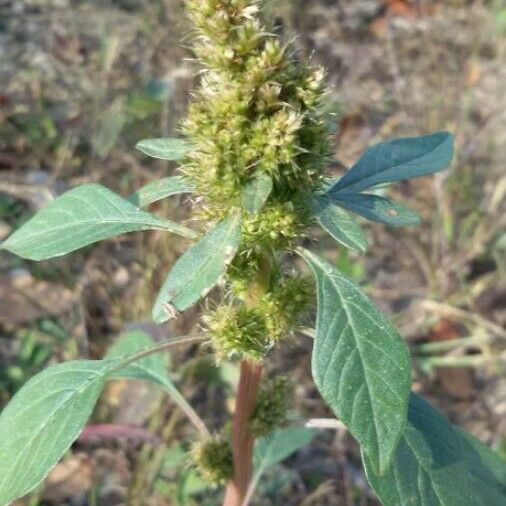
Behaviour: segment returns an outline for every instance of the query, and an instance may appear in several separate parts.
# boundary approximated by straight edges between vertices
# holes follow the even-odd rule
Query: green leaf
[[[112,377],[131,378],[149,381],[164,386],[171,383],[168,376],[166,365],[162,353],[150,355],[127,366],[117,371]],[[128,357],[140,351],[145,348],[149,348],[155,344],[152,338],[144,332],[139,330],[135,330],[123,334],[110,348],[107,354],[108,358]]]
[[[380,476],[372,466],[368,457],[363,456],[368,478],[384,506],[408,505],[413,506],[492,506],[506,504],[506,463],[480,442],[462,432],[447,421],[445,417],[417,395],[412,394],[409,407],[408,422],[394,455],[391,467],[385,474]]]
[[[417,137],[401,138],[378,144],[368,149],[363,155],[330,190],[331,195],[344,191],[350,193],[359,192],[365,189],[373,187],[379,184],[409,179],[426,175],[442,170],[450,163],[453,155],[453,136],[447,132],[438,132],[438,133]]]
[[[101,160],[105,159],[116,144],[128,120],[123,97],[118,97],[107,110],[101,112],[101,120],[94,133],[91,140],[94,151]]]
[[[307,250],[301,250],[300,254],[308,262],[316,278],[318,304],[316,330],[312,359],[312,370],[315,383],[324,400],[357,440],[376,468],[382,472],[387,469],[406,422],[410,385],[410,364],[408,352],[405,344],[384,316],[355,283],[347,279],[332,265]]]
[[[226,219],[213,228],[202,240],[191,247],[186,252],[174,265],[162,287],[153,308],[153,318],[158,323],[162,323],[168,320],[173,316],[174,310],[183,311],[194,304],[211,290],[225,271],[228,265],[233,259],[238,248],[240,240],[240,216],[237,215]]]
[[[183,402],[186,406],[187,402],[179,391],[170,379],[168,373],[166,364],[162,353],[156,353],[148,356],[131,364],[124,368],[118,370],[113,376],[117,378],[130,378],[148,381],[156,384],[161,387],[172,397],[179,403]],[[142,331],[136,330],[123,334],[110,348],[107,356],[111,358],[126,357],[131,356],[145,348],[149,348],[155,344],[153,340],[149,335]]]
[[[39,484],[67,450],[80,433],[92,411],[103,387],[106,376],[117,366],[118,360],[93,361],[79,360],[52,366],[35,376],[22,387],[2,412],[0,416],[0,505],[5,506],[29,492]]]
[[[326,231],[339,243],[349,248],[362,253],[366,252],[368,247],[367,236],[365,232],[349,213],[332,203],[328,196],[324,195],[311,196],[310,205],[311,209],[322,228]]]
[[[461,437],[469,444],[472,449],[468,454],[472,464],[481,463],[486,467],[487,471],[485,474],[491,473],[496,481],[501,484],[503,493],[506,493],[506,460],[481,441],[469,433],[457,427],[456,429]],[[475,454],[474,451],[479,455],[479,459],[475,458]],[[476,467],[476,474],[481,474]]]
[[[266,469],[284,460],[297,450],[310,443],[317,434],[318,430],[302,427],[289,427],[276,430],[268,435],[258,439],[255,444],[253,459],[255,474],[262,473]]]
[[[376,195],[364,194],[357,194],[339,193],[331,196],[332,201],[345,208],[370,220],[395,226],[420,224],[421,220],[419,214],[405,206],[386,197]]]
[[[27,259],[40,260],[60,256],[101,240],[128,232],[153,229],[170,231],[186,237],[194,237],[194,233],[187,228],[167,220],[163,220],[139,209],[130,202],[120,197],[108,189],[97,184],[87,184],[66,192],[40,211],[5,241],[0,247]]]
[[[149,183],[144,186],[131,195],[128,200],[138,207],[145,207],[155,202],[170,196],[185,193],[193,193],[194,189],[180,176],[174,176],[156,180]]]
[[[273,183],[271,177],[267,174],[262,172],[256,174],[245,186],[242,196],[242,204],[249,214],[255,214],[259,212],[267,200],[271,193],[273,188]]]
[[[153,158],[165,160],[180,161],[188,153],[191,151],[191,146],[182,139],[172,138],[155,138],[151,139],[146,139],[141,141],[136,144],[136,148],[143,153]]]

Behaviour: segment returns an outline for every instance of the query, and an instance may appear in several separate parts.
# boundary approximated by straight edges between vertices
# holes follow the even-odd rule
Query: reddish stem
[[[118,439],[123,438],[130,439],[152,443],[154,445],[160,444],[161,442],[159,437],[147,430],[141,427],[119,424],[97,424],[86,426],[78,437],[78,441],[82,443],[88,443],[92,442],[96,439]]]
[[[252,468],[254,437],[247,426],[255,406],[262,370],[262,364],[246,360],[242,360],[241,371],[236,400],[236,406],[233,419],[232,436],[232,447],[234,470],[234,476],[227,487],[223,506],[241,506],[245,498],[252,474]]]

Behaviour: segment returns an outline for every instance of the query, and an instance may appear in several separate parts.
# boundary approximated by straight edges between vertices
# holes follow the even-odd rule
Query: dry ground
[[[372,246],[366,258],[340,252],[334,256],[340,268],[361,281],[373,298],[392,316],[413,350],[415,386],[456,421],[506,455],[506,262],[505,258],[506,132],[506,5],[500,1],[479,1],[279,0],[268,3],[269,15],[286,37],[296,36],[298,49],[328,67],[331,106],[335,112],[335,155],[344,166],[350,164],[365,147],[384,138],[446,129],[455,133],[457,155],[449,173],[401,185],[391,191],[424,215],[424,224],[418,229],[391,229],[376,225],[369,226]],[[187,59],[188,30],[180,3],[175,0],[10,0],[0,0],[0,239],[29,214],[67,188],[84,181],[100,181],[123,194],[168,171],[167,165],[143,159],[132,147],[141,137],[171,135],[186,107],[194,69]],[[181,249],[164,236],[152,233],[125,237],[61,260],[35,266],[0,253],[0,402],[5,403],[22,382],[50,361],[86,356],[100,357],[122,329],[141,324],[156,337],[189,330],[198,323],[194,313],[169,329],[155,329],[147,323],[150,306],[163,275]],[[94,420],[142,426],[165,442],[154,447],[141,436],[118,440],[81,441],[50,477],[46,486],[23,505],[102,505],[219,504],[219,491],[184,499],[202,485],[191,473],[174,471],[190,432],[181,418],[154,392],[143,385],[118,382],[109,387]],[[325,432],[310,446],[270,473],[259,490],[257,505],[377,505],[365,482],[355,445],[347,434]],[[207,351],[179,351],[172,363],[182,364],[175,377],[213,428],[228,417],[234,370],[217,371]],[[295,407],[303,416],[328,416],[311,383],[309,371],[310,340],[301,336],[268,359],[270,369],[288,371],[297,386]],[[158,212],[185,217],[185,200],[159,206]],[[331,255],[335,245],[322,237],[321,244]]]

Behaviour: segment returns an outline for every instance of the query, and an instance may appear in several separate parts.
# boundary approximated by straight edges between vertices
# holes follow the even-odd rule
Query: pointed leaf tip
[[[445,132],[437,132],[437,133],[416,137],[399,138],[375,145],[368,149],[362,156],[329,191],[330,194],[336,194],[341,192],[354,193],[385,183],[405,180],[430,174],[445,169],[452,160],[454,139],[452,134]]]
[[[189,248],[175,263],[160,291],[153,309],[153,319],[158,323],[164,323],[176,315],[178,311],[182,311],[190,307],[207,294],[217,283],[221,275],[225,273],[228,266],[235,256],[240,243],[241,221],[240,213],[235,216],[227,218],[211,229],[203,239]]]
[[[42,260],[67,254],[96,242],[129,232],[155,229],[169,231],[190,238],[194,237],[194,232],[181,225],[157,217],[139,209],[131,202],[119,196],[107,188],[98,184],[85,184],[66,192],[38,212],[1,244],[1,248],[9,251],[21,257],[32,260]]]
[[[255,214],[259,212],[271,194],[273,187],[273,182],[271,177],[265,173],[258,173],[246,183],[241,199],[244,207],[249,214]]]
[[[146,207],[153,203],[170,196],[186,193],[192,193],[196,190],[183,179],[179,176],[173,176],[171,177],[163,178],[152,181],[141,188],[129,196],[128,200],[138,207]]]
[[[180,161],[185,155],[191,151],[190,145],[182,139],[174,138],[153,138],[151,139],[146,139],[142,140],[136,144],[135,148],[148,156],[158,159],[174,161]]]

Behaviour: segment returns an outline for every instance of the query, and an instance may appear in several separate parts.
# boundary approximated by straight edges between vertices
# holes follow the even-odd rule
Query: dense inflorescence
[[[249,427],[252,433],[257,437],[265,436],[286,423],[287,419],[288,406],[289,400],[292,396],[290,395],[290,385],[288,379],[283,376],[277,376],[264,382],[259,390],[254,411],[249,423]]]
[[[303,193],[320,187],[329,152],[328,124],[322,106],[324,95],[324,72],[298,59],[293,50],[267,31],[260,19],[258,2],[253,0],[187,0],[189,15],[197,30],[194,51],[203,68],[200,85],[194,96],[187,118],[181,128],[193,148],[181,167],[182,173],[197,190],[196,213],[210,225],[234,213],[242,213],[242,243],[228,276],[236,300],[229,301],[206,315],[206,322],[220,356],[227,357],[236,354],[260,358],[272,344],[291,331],[308,289],[302,282],[300,294],[286,288],[295,281],[279,277],[265,288],[265,300],[262,304],[243,306],[248,290],[246,285],[257,276],[262,258],[268,256],[275,268],[278,251],[291,249],[304,234],[312,219],[304,204]],[[272,181],[272,190],[259,212],[249,213],[241,205],[241,198],[246,184],[259,174],[268,175]]]
[[[192,447],[191,453],[192,461],[206,482],[213,485],[221,485],[225,483],[232,477],[233,473],[232,451],[229,442],[221,436],[216,435],[195,442]]]
[[[314,290],[313,286],[307,279],[300,277],[283,277],[277,282],[272,282],[273,287],[253,307],[234,300],[224,302],[205,313],[203,319],[212,337],[218,353],[218,358],[228,358],[238,353],[246,355],[252,359],[259,360],[280,340],[291,333],[304,312],[310,305]]]

